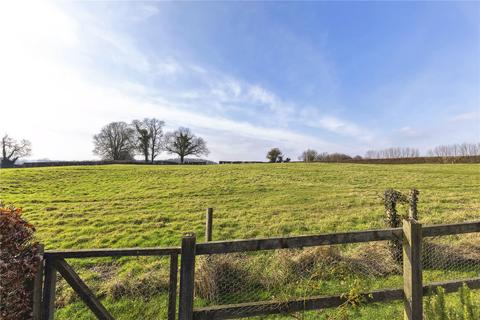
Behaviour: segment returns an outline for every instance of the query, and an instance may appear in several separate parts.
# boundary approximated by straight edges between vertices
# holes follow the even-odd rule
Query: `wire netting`
[[[354,294],[373,290],[398,287],[402,286],[402,263],[396,257],[396,252],[388,241],[355,244],[322,246],[300,249],[285,249],[239,253],[206,255],[197,257],[195,277],[195,306],[205,306],[238,304],[264,301],[277,303],[320,296]],[[255,311],[262,307],[255,304],[238,308],[238,314]],[[318,317],[318,311],[302,312],[302,318],[308,319]],[[289,316],[299,317],[297,313]],[[279,316],[268,316],[273,319]]]
[[[480,233],[467,233],[467,234],[427,237],[423,239],[422,246],[422,255],[423,281],[424,285],[441,282],[469,280],[480,277]],[[446,291],[440,287],[435,290],[429,292],[424,298],[424,318],[427,320],[446,319],[460,319],[473,320],[480,319],[480,310],[478,302],[480,298],[480,290],[471,290],[464,284],[457,292],[446,294]]]
[[[480,277],[480,233],[463,234],[443,236],[427,237],[423,239],[422,258],[424,284],[435,282],[466,279]]]

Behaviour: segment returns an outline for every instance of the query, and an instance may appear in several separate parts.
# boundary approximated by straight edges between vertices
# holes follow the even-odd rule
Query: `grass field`
[[[292,163],[284,164],[222,165],[202,166],[133,166],[123,165],[18,169],[5,169],[0,171],[0,197],[5,203],[24,208],[24,216],[37,227],[37,238],[49,249],[72,248],[92,248],[179,245],[182,233],[193,231],[203,240],[205,208],[214,206],[214,240],[231,239],[370,229],[384,227],[382,193],[384,189],[392,187],[401,191],[414,187],[420,190],[419,214],[422,221],[427,224],[468,221],[480,218],[480,164],[369,165],[357,164],[310,164]],[[115,301],[104,300],[116,315],[142,313],[143,319],[156,314],[160,304],[164,305],[164,296],[151,297],[147,302],[124,296]],[[116,275],[120,278],[142,273],[146,265],[159,266],[150,260],[132,259],[114,261]],[[365,307],[360,318],[382,315],[381,319],[391,318],[401,310],[400,303]],[[62,318],[89,319],[81,303],[67,300],[57,314]],[[112,261],[91,259],[77,264],[86,267],[99,263],[111,267]],[[92,283],[103,281],[97,270],[83,275]]]

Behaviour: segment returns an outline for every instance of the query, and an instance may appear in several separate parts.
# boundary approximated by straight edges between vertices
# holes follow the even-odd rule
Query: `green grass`
[[[357,164],[310,164],[292,163],[284,164],[222,165],[212,166],[132,166],[124,165],[15,169],[0,170],[0,197],[5,203],[24,208],[24,217],[36,226],[38,239],[49,249],[76,248],[139,247],[179,245],[181,236],[185,232],[197,232],[199,241],[203,241],[205,208],[214,207],[214,240],[292,235],[379,228],[384,227],[381,195],[384,189],[392,187],[401,191],[414,187],[420,190],[419,214],[422,222],[427,224],[457,222],[479,219],[480,213],[480,164],[367,165]],[[155,313],[164,297],[160,296],[146,302],[123,298],[117,301],[105,300],[107,306],[122,318],[127,309],[133,315],[143,311],[146,318]],[[129,259],[91,259],[76,263],[75,267],[89,268],[99,263],[115,267],[116,272],[126,277],[144,270],[141,260]],[[73,302],[58,311],[59,318],[91,319],[81,303]],[[399,307],[395,304],[366,307],[367,314],[389,314]],[[93,275],[91,283],[102,282]]]

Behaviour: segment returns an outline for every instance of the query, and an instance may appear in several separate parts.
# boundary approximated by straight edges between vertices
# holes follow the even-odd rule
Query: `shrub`
[[[40,260],[39,249],[38,244],[32,241],[35,228],[21,217],[21,208],[6,207],[0,202],[0,296],[2,300],[0,306],[0,319],[5,320],[32,319],[32,303],[33,301],[31,284],[34,278],[38,268]]]
[[[459,290],[456,299],[447,299],[445,289],[439,287],[430,295],[425,300],[425,320],[476,320],[480,318],[480,308],[478,304],[473,302],[473,294],[465,283]]]

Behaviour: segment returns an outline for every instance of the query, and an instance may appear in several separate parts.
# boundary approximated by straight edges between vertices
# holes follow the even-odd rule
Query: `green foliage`
[[[282,153],[279,148],[273,148],[267,153],[266,157],[269,161],[270,162],[274,163],[277,162],[282,162],[283,157]]]
[[[464,284],[459,290],[455,297],[452,298],[447,296],[444,289],[440,287],[435,290],[436,291],[425,298],[425,320],[476,320],[480,319],[480,307],[478,302],[475,303],[472,301],[478,301],[478,296],[474,297],[473,292]]]

